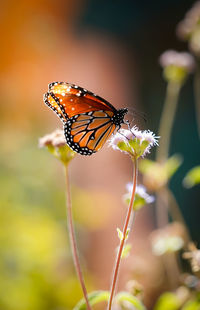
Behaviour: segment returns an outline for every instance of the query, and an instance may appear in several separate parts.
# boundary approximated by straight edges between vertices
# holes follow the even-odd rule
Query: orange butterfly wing
[[[47,105],[56,112],[61,119],[65,122],[69,118],[73,117],[75,115],[84,113],[92,111],[96,111],[103,110],[110,111],[111,118],[117,110],[108,102],[104,99],[90,92],[85,89],[72,84],[61,82],[56,82],[49,84],[49,91],[44,96],[44,100]]]
[[[68,120],[65,124],[64,129],[67,143],[73,150],[81,154],[86,155],[90,155],[98,151],[104,145],[106,141],[116,128],[116,125],[112,122],[110,117],[107,111],[91,111],[84,114],[77,115]]]

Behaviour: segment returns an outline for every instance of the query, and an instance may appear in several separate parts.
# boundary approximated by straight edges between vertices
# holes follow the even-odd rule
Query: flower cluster
[[[142,185],[137,185],[136,189],[134,202],[133,204],[133,208],[134,210],[138,210],[142,208],[144,205],[149,204],[153,202],[154,202],[154,197],[150,195],[146,192],[146,188]],[[127,192],[128,193],[124,194],[123,199],[128,205],[130,202],[132,191],[133,185],[131,182],[126,185],[126,188]]]
[[[125,153],[130,155],[133,158],[138,159],[139,157],[143,157],[150,152],[150,150],[153,146],[158,145],[158,138],[160,137],[156,137],[154,133],[148,130],[142,131],[141,131],[135,126],[128,130],[126,129],[120,129],[110,140],[110,141],[109,145],[115,150],[119,150]]]
[[[46,146],[47,147],[49,146],[58,147],[56,148],[61,147],[66,145],[66,141],[63,132],[63,130],[58,129],[56,130],[50,134],[48,134],[43,137],[39,139],[39,147],[41,148]]]
[[[39,146],[40,148],[47,147],[48,151],[54,155],[54,156],[65,164],[68,164],[71,159],[73,159],[76,154],[75,152],[71,150],[71,149],[66,143],[66,141],[62,130],[56,129],[58,130],[56,130],[50,134],[45,135],[45,136],[39,139]]]
[[[164,78],[168,81],[180,82],[182,83],[185,79],[187,76],[187,74],[193,72],[195,67],[195,62],[193,56],[186,52],[177,52],[173,50],[169,50],[165,52],[160,56],[159,60],[160,64],[164,69]]]
[[[200,270],[200,250],[196,248],[197,247],[193,244],[195,243],[190,243],[188,247],[189,248],[189,252],[185,252],[183,255],[183,258],[188,259],[190,260],[192,269],[195,272],[199,272]]]
[[[160,256],[166,253],[175,252],[179,250],[184,246],[185,238],[185,230],[183,226],[179,223],[175,222],[173,223],[168,225],[162,229],[155,230],[151,235],[150,237],[152,246],[152,250],[155,255]]]
[[[190,50],[195,54],[200,57],[200,1],[196,1],[198,2],[195,2],[191,9],[187,12],[184,18],[178,25],[176,31],[177,29],[177,34],[180,39],[186,41],[188,41]]]
[[[177,52],[173,50],[167,50],[169,51],[165,51],[160,57],[159,60],[162,67],[172,66],[182,67],[189,72],[192,72],[194,69],[195,64],[194,61],[193,57],[187,52]]]

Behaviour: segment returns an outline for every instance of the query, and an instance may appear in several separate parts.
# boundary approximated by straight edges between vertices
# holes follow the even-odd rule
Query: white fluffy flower
[[[133,209],[138,210],[145,205],[154,202],[154,196],[149,195],[146,191],[146,190],[145,186],[141,185],[137,185],[136,188],[135,197],[133,205]],[[130,202],[131,195],[133,187],[133,185],[131,182],[126,185],[126,187],[127,193],[123,196],[123,200],[128,203]]]
[[[188,72],[190,72],[194,71],[195,65],[194,57],[192,55],[187,52],[178,52],[174,50],[167,50],[160,56],[159,61],[161,66],[165,68],[165,67],[170,66],[175,66],[180,67],[184,69]]]
[[[39,147],[41,148],[47,146],[59,147],[67,145],[66,144],[66,140],[63,133],[63,130],[58,129],[56,130],[50,134],[48,134],[43,137],[39,139]]]
[[[156,145],[158,145],[158,138],[160,137],[156,137],[154,133],[149,130],[140,131],[136,126],[135,126],[130,129],[120,129],[115,135],[111,137],[109,145],[110,146],[115,150],[119,150],[124,152],[136,158],[142,157],[149,153],[151,148]]]

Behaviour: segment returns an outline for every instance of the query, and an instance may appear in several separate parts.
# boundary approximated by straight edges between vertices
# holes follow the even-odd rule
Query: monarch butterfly
[[[109,102],[93,93],[83,88],[70,83],[60,82],[54,82],[49,84],[49,88],[48,92],[44,94],[44,103],[55,112],[63,122],[66,141],[70,148],[81,155],[91,155],[101,149],[104,144],[117,127],[118,130],[123,122],[127,124],[129,123],[123,119],[128,110],[127,108],[116,110]]]

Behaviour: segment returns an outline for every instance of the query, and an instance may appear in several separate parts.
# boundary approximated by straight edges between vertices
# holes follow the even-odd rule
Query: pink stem
[[[112,280],[110,297],[107,310],[111,310],[112,303],[114,295],[116,285],[118,274],[120,264],[122,255],[123,248],[125,243],[127,232],[132,211],[136,188],[137,178],[137,159],[134,158],[134,167],[133,182],[133,186],[131,198],[127,213],[124,225],[123,232],[123,237],[120,243],[119,251],[118,252],[115,266]]]

